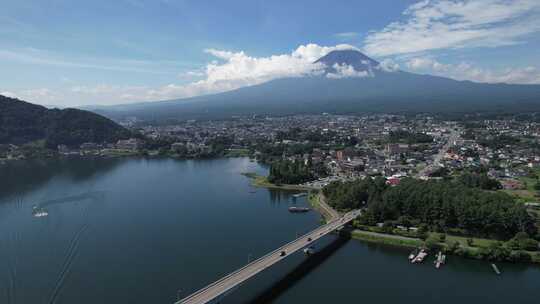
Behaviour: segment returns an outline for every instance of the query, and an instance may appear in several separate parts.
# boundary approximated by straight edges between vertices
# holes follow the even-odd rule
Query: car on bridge
[[[286,255],[286,252],[285,251],[281,251],[280,254],[281,258],[282,257]]]

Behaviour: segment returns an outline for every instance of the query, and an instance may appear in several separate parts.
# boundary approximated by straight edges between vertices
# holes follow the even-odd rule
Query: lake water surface
[[[267,169],[244,158],[195,161],[124,159],[71,160],[15,163],[0,167],[0,303],[169,303],[194,291],[319,225],[320,217],[317,213],[291,214],[286,210],[291,204],[306,205],[305,197],[294,201],[290,192],[251,188],[249,180],[239,173],[248,171],[266,175]],[[225,298],[221,303],[346,303],[363,301],[369,303],[416,303],[423,301],[442,303],[472,303],[477,301],[495,303],[535,303],[540,297],[540,268],[533,266],[501,264],[502,276],[496,276],[486,262],[449,257],[449,263],[437,271],[430,261],[422,265],[412,265],[407,262],[407,251],[381,246],[375,246],[355,241],[342,242],[331,235],[316,245],[322,255],[308,259],[299,252],[239,288]],[[48,217],[35,218],[31,215],[34,205],[49,211]]]

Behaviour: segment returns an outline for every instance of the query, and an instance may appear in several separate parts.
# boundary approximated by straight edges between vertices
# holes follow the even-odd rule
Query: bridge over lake
[[[244,282],[266,269],[272,266],[288,256],[303,248],[310,246],[315,241],[336,230],[340,229],[360,215],[360,210],[354,210],[340,217],[334,217],[326,224],[317,228],[310,232],[280,247],[260,258],[233,272],[175,303],[176,304],[198,304],[211,303],[217,300]]]

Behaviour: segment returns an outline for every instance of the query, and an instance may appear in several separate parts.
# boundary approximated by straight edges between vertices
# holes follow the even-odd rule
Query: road
[[[435,156],[432,164],[428,165],[420,171],[418,173],[416,176],[418,178],[424,176],[430,171],[439,167],[440,166],[440,162],[443,158],[448,149],[453,146],[455,141],[459,138],[459,134],[456,130],[452,129],[450,134],[445,144],[444,145]]]
[[[321,213],[323,213],[323,218],[324,216],[325,220],[329,222],[338,218],[339,218],[339,214],[336,210],[331,207],[326,203],[326,199],[322,193],[317,195],[318,205],[318,206],[321,210]]]
[[[308,246],[314,242],[335,230],[340,228],[354,219],[360,214],[360,210],[356,210],[350,212],[339,218],[334,219],[327,224],[320,227],[275,250],[260,258],[213,283],[185,298],[175,303],[178,304],[201,304],[208,303],[213,300],[220,297],[252,277],[299,250]],[[285,256],[280,255],[285,251]]]

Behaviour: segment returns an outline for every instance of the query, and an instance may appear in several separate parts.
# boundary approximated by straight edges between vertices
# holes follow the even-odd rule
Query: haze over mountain
[[[64,144],[70,146],[77,146],[85,142],[94,142],[98,143],[107,142],[114,142],[120,139],[129,137],[130,132],[114,122],[106,118],[91,112],[75,109],[51,109],[0,95],[0,144],[22,144],[42,140],[47,147],[54,148],[59,144]]]
[[[115,119],[134,117],[145,120],[180,119],[215,119],[241,115],[260,114],[283,115],[303,113],[318,113],[322,112],[341,113],[376,112],[434,112],[507,111],[540,110],[540,85],[520,85],[476,83],[468,81],[459,81],[437,76],[416,74],[392,69],[370,58],[356,50],[334,50],[313,63],[322,65],[320,73],[309,76],[277,79],[268,82],[223,93],[173,100],[96,108],[95,111],[108,117]]]

